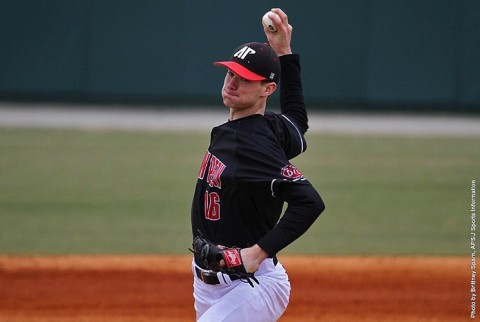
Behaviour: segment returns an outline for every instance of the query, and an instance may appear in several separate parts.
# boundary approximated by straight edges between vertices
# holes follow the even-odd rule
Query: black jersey
[[[191,212],[192,230],[194,236],[201,234],[212,242],[226,246],[249,247],[257,244],[271,256],[289,244],[306,231],[324,209],[324,204],[317,192],[297,168],[288,161],[306,150],[304,134],[308,127],[300,79],[300,67],[298,55],[280,56],[282,71],[280,88],[281,114],[267,113],[263,115],[256,114],[220,125],[212,129],[210,144],[206,152],[199,171]],[[289,204],[280,220],[284,202]]]

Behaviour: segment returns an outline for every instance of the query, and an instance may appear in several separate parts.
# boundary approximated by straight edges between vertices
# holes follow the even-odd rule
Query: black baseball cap
[[[240,45],[234,52],[229,61],[214,62],[214,66],[223,66],[229,69],[235,73],[248,80],[254,81],[269,80],[273,82],[278,83],[280,76],[281,69],[278,57],[273,49],[267,43],[253,42]]]

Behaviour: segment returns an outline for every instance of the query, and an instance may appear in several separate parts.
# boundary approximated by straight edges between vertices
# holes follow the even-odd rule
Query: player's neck
[[[230,108],[229,116],[229,120],[232,121],[250,116],[255,114],[264,115],[266,107],[265,105],[263,105],[258,106],[252,106],[251,108],[243,109],[236,109]]]

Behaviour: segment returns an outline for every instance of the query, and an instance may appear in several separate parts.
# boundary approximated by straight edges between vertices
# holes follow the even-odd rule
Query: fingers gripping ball
[[[198,236],[194,239],[192,246],[194,249],[190,249],[194,254],[195,261],[204,269],[208,269],[217,272],[221,272],[233,277],[240,279],[249,283],[253,288],[254,286],[252,280],[258,284],[259,284],[258,280],[255,278],[254,273],[248,273],[245,268],[240,252],[241,248],[228,248],[216,245],[202,237]],[[223,259],[223,265],[220,265]]]
[[[264,26],[268,28],[271,32],[275,32],[278,30],[276,26],[272,20],[269,16],[270,15],[276,15],[278,14],[271,12],[273,11],[270,11],[266,13],[265,14],[262,18],[262,22]]]

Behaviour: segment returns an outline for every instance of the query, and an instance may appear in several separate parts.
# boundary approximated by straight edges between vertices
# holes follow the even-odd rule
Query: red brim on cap
[[[252,72],[243,66],[236,62],[230,61],[226,61],[222,62],[214,62],[213,64],[216,66],[223,66],[229,69],[243,78],[248,79],[246,80],[257,81],[266,80],[266,78]]]

